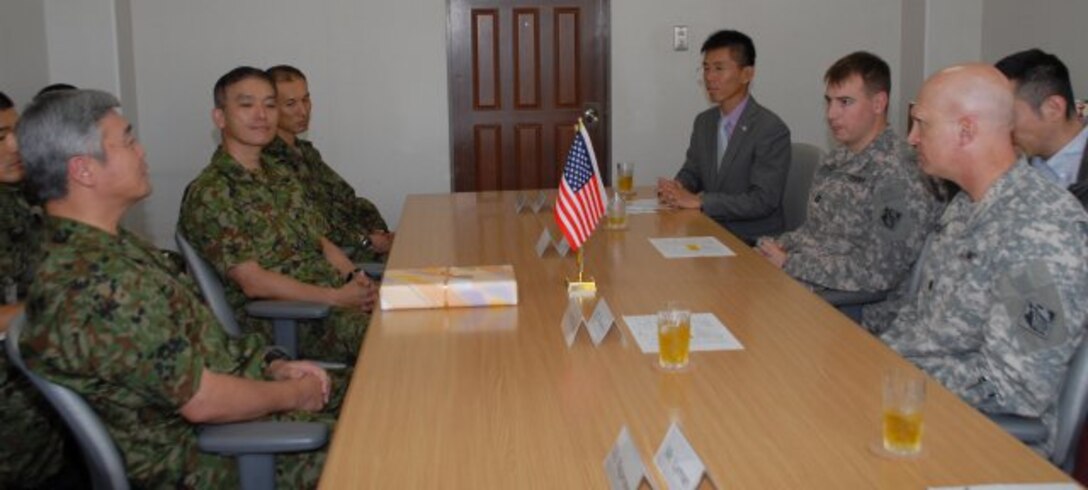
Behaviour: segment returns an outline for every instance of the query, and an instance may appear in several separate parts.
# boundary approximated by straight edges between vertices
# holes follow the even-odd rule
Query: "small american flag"
[[[555,208],[555,218],[560,229],[565,236],[572,250],[578,250],[589,237],[605,212],[604,189],[590,139],[583,124],[579,120],[578,129],[567,157],[560,185]]]

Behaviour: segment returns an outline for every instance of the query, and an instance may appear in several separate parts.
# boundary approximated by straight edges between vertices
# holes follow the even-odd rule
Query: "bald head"
[[[952,119],[969,118],[988,129],[1003,133],[1012,130],[1014,118],[1013,105],[1014,101],[1013,86],[1003,74],[992,66],[985,64],[968,64],[949,67],[936,73],[924,84],[918,102],[931,97],[935,106],[944,116]]]
[[[1016,155],[1012,139],[1014,116],[1013,86],[1003,74],[992,66],[983,64],[967,64],[950,67],[940,71],[927,80],[921,90],[911,116],[914,124],[908,140],[918,149],[919,163],[925,173],[955,182],[973,195],[981,196],[992,182],[1015,163]]]

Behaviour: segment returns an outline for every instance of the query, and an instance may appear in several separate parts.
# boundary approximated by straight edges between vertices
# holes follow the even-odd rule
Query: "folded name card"
[[[381,310],[512,305],[517,305],[517,286],[513,267],[509,265],[495,266],[459,267],[438,267],[414,269],[394,269],[385,271],[380,293]]]

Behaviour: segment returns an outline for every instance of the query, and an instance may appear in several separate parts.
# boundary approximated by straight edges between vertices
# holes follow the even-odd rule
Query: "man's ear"
[[[218,129],[222,130],[225,126],[225,115],[222,109],[217,107],[213,109],[211,114],[213,122]]]
[[[1067,104],[1064,98],[1059,95],[1050,95],[1043,100],[1040,106],[1040,112],[1044,121],[1064,121],[1066,118]]]
[[[957,137],[961,147],[967,146],[976,139],[979,130],[978,123],[974,118],[963,116],[957,122]]]
[[[879,115],[880,114],[885,114],[888,107],[889,97],[887,92],[881,91],[876,94],[873,97],[874,112]]]
[[[67,164],[68,180],[85,187],[94,187],[96,180],[96,169],[93,164],[93,159],[86,155],[77,155],[70,158]]]

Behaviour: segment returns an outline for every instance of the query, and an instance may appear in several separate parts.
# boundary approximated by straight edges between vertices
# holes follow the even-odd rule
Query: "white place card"
[[[519,193],[516,197],[515,204],[515,213],[521,213],[524,209],[526,205],[526,200],[525,196]]]
[[[571,248],[565,236],[561,236],[558,242],[555,243],[555,248],[560,257],[565,257],[570,252]]]
[[[581,326],[585,321],[582,312],[580,301],[573,298],[569,302],[562,319],[561,325],[565,340],[568,347],[572,346],[579,330]]]
[[[542,230],[541,234],[536,243],[535,248],[538,257],[542,257],[553,244],[553,237],[549,229],[546,227]]]
[[[628,215],[637,214],[649,214],[656,213],[666,207],[664,205],[660,204],[656,198],[650,198],[646,199],[637,199],[626,202],[626,211]]]
[[[735,256],[734,252],[716,238],[709,236],[695,237],[657,238],[649,239],[655,248],[666,258],[672,259],[679,258],[712,257],[718,257]]]
[[[592,314],[586,323],[587,330],[595,347],[598,346],[602,340],[606,337],[614,324],[615,318],[608,305],[606,300],[602,297],[597,303]]]
[[[641,484],[643,480],[647,480],[646,468],[631,438],[627,427],[623,426],[615,443],[604,461],[604,468],[609,480],[611,490],[637,490]]]
[[[695,490],[701,481],[705,471],[705,466],[691,445],[681,431],[678,425],[674,422],[669,428],[654,458],[654,462],[670,490]]]
[[[538,212],[543,209],[549,209],[548,200],[548,196],[544,191],[540,191],[537,199],[534,205],[534,211]]]
[[[693,351],[743,350],[743,346],[720,320],[713,313],[693,313],[690,319],[692,328],[689,350]],[[638,316],[623,316],[624,321],[643,353],[657,353],[659,349],[657,327],[657,315],[640,315]]]

